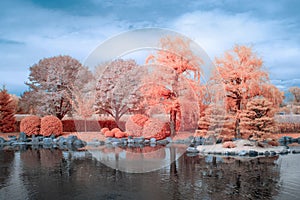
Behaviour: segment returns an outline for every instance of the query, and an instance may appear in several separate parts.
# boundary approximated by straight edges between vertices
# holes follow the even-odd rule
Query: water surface
[[[95,152],[85,151],[64,151],[57,149],[0,150],[0,199],[101,199],[228,199],[297,199],[300,195],[300,154],[293,154],[268,158],[257,158],[249,160],[239,160],[232,158],[205,156],[189,157],[185,154],[181,155],[180,150],[173,147],[168,147],[161,150],[159,154],[150,154],[154,160],[171,160],[172,152],[175,152],[175,156],[181,156],[176,161],[157,170],[145,173],[127,173],[107,166],[101,159],[122,160],[122,151],[119,151],[119,156],[112,156],[114,151],[105,151],[101,150],[94,156]],[[137,163],[141,157],[137,154],[126,156],[129,151],[124,148],[126,159],[135,159]]]

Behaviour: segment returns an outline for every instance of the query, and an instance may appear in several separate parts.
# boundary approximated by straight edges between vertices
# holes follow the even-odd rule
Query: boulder
[[[63,137],[59,137],[57,141],[57,144],[60,146],[62,146],[66,144],[67,143],[67,139]]]
[[[156,138],[150,138],[150,143],[156,143]]]
[[[199,153],[199,150],[197,148],[193,147],[188,147],[186,150],[187,153]]]
[[[79,139],[77,139],[73,142],[73,146],[76,148],[81,148],[85,146],[87,144],[85,142]]]
[[[17,137],[13,135],[9,135],[8,137],[10,141],[16,141],[17,139]]]
[[[139,144],[140,144],[144,143],[145,139],[144,137],[138,137],[133,139],[134,141],[134,143]]]
[[[248,152],[245,150],[243,150],[239,152],[238,155],[240,156],[244,156],[248,155]]]
[[[4,138],[0,137],[0,144],[2,144],[6,142],[6,140]]]
[[[33,145],[37,145],[39,143],[39,139],[40,138],[36,137],[33,133],[31,141]]]
[[[164,139],[163,140],[159,140],[158,139],[157,144],[162,145],[166,145],[170,142],[168,140]]]
[[[24,132],[20,132],[18,140],[20,142],[26,142],[27,141],[26,134]]]
[[[73,135],[71,135],[67,137],[66,142],[68,145],[73,144],[74,141],[78,139],[77,136]]]
[[[290,143],[291,142],[293,138],[288,136],[285,136],[281,137],[278,141],[281,143]]]
[[[43,139],[43,145],[45,145],[49,146],[53,144],[53,140],[51,138],[47,138],[47,137]]]
[[[249,155],[250,157],[254,157],[258,156],[258,152],[254,150],[249,150]]]

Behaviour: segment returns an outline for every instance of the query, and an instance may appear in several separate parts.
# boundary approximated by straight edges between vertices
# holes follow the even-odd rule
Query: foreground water
[[[65,199],[192,199],[300,199],[300,154],[290,154],[283,156],[239,160],[232,158],[201,156],[189,157],[185,154],[181,154],[182,147],[165,147],[146,155],[154,161],[163,161],[162,168],[146,173],[128,173],[107,166],[115,166],[120,164],[124,159],[133,160],[137,163],[142,161],[147,156],[137,153],[141,150],[116,149],[111,147],[110,151],[99,149],[76,151],[64,151],[57,149],[33,149],[11,150],[0,150],[0,199],[50,199],[54,200]],[[172,156],[179,158],[173,162]],[[166,165],[167,161],[172,164]]]

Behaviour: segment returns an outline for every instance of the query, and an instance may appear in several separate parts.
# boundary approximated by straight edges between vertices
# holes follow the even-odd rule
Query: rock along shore
[[[300,148],[297,148],[291,149],[287,146],[272,146],[268,145],[264,147],[257,146],[255,142],[254,141],[244,140],[237,140],[232,142],[237,146],[233,148],[224,148],[222,144],[199,145],[194,147],[188,147],[187,149],[187,153],[191,155],[212,155],[233,156],[247,156],[251,157],[262,156],[273,156],[278,154],[299,153],[300,153]]]

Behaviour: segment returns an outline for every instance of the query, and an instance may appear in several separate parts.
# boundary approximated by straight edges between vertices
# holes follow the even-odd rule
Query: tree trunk
[[[177,111],[173,109],[170,111],[170,128],[171,136],[175,136],[176,132],[176,119]]]
[[[235,127],[235,137],[237,138],[241,138],[240,129],[240,117],[238,116],[236,120]],[[237,103],[237,112],[238,114],[241,109],[241,100],[242,99],[238,98]]]

